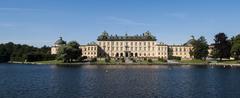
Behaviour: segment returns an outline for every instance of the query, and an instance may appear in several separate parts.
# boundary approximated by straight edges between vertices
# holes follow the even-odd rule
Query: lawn
[[[30,62],[33,63],[46,64],[61,64],[63,62],[56,60],[52,60],[48,61],[42,61]]]
[[[229,64],[239,64],[239,61],[237,60],[224,60],[222,61],[218,61],[218,63]]]
[[[193,64],[201,64],[199,63],[204,64],[208,63],[208,61],[200,60],[192,59],[194,60],[182,60],[178,62],[182,63]]]

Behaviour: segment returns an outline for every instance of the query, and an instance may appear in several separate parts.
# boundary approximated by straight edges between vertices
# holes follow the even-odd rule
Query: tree
[[[82,53],[79,47],[80,46],[78,42],[74,41],[70,41],[67,45],[69,48],[70,46],[70,52],[69,50],[70,54],[70,58],[73,59],[77,60],[77,59],[81,57]]]
[[[193,57],[194,55],[195,60],[196,59],[206,60],[206,58],[208,55],[208,45],[206,40],[205,37],[201,36],[200,38],[196,40],[194,39],[192,42],[193,49],[190,51],[190,53]]]
[[[172,48],[168,48],[168,59],[172,59],[173,57],[173,49]]]
[[[80,58],[82,54],[80,49],[79,48],[80,45],[75,41],[71,41],[66,45],[64,45],[60,46],[57,54],[58,55],[57,58],[59,60],[63,60],[63,62],[73,62],[74,60],[76,61]]]
[[[111,59],[108,55],[105,59],[105,62],[110,62],[111,60]]]
[[[215,35],[215,40],[214,38],[215,43],[213,44],[214,46],[213,53],[213,57],[217,58],[221,58],[220,59],[221,62],[222,58],[230,58],[231,54],[230,52],[231,50],[231,42],[229,41],[227,36],[223,33],[217,33],[219,34]]]
[[[15,44],[11,42],[3,44],[0,44],[0,62],[17,61],[23,62],[24,61],[34,61],[47,60],[51,60],[55,59],[54,55],[51,55],[51,48],[46,46],[45,46],[41,48],[39,48],[27,45]]]
[[[232,38],[232,42],[231,55],[237,60],[239,60],[240,56],[240,34]]]

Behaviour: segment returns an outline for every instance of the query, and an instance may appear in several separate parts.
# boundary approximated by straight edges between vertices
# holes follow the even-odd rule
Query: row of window
[[[173,51],[184,52],[189,52],[190,50],[191,49],[187,48],[183,47],[185,48],[173,48]]]
[[[185,52],[183,53],[173,53],[173,55],[187,55],[187,53]]]
[[[112,45],[118,45],[116,46],[121,45],[140,45],[138,46],[145,45],[143,46],[148,45],[155,45],[155,42],[115,42],[111,41],[113,42],[107,41],[109,42],[99,42],[100,47],[101,46],[105,46],[108,45],[109,47],[110,43]]]
[[[103,47],[104,50],[109,51],[115,51],[113,50],[117,51],[121,51],[125,50],[132,51],[143,51],[141,50],[148,51],[154,51],[154,47],[150,48],[152,47],[147,47],[149,48],[145,47],[141,48],[143,47],[134,47],[136,48],[132,47],[111,47],[111,50],[110,47],[105,48],[107,47]]]
[[[97,50],[97,47],[88,47],[84,48],[85,51],[89,51],[92,50],[90,51]]]
[[[136,57],[140,56],[138,57],[143,57],[147,56],[151,57],[150,56],[154,57],[156,55],[154,53],[150,54],[151,53],[138,53],[140,54],[136,53],[131,53],[128,55],[131,55]],[[127,54],[121,53],[115,53],[117,54],[112,53],[111,56],[114,57],[114,56],[117,57],[126,55]],[[162,55],[162,57],[166,57],[167,55],[167,53],[158,53],[158,55]]]
[[[86,52],[83,54],[88,55],[96,55],[96,52]]]
[[[162,53],[164,52],[160,53],[159,51],[158,55],[167,55],[167,53],[166,52]]]
[[[158,50],[161,51],[166,51],[167,49],[167,47],[158,47]]]

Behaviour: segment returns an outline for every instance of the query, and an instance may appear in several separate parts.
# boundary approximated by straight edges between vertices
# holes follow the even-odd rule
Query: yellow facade
[[[89,58],[105,57],[108,56],[112,58],[128,57],[141,58],[161,58],[168,59],[169,55],[169,49],[173,50],[172,51],[172,55],[175,56],[180,57],[183,59],[192,59],[189,52],[191,51],[192,47],[193,46],[185,45],[168,45],[161,43],[157,43],[157,39],[148,32],[145,33],[141,35],[132,36],[128,36],[127,34],[124,36],[119,36],[115,35],[115,36],[110,35],[109,37],[108,33],[104,32],[103,34],[99,36],[97,42],[93,44],[82,45],[81,44],[79,48],[82,50],[82,56],[86,56]],[[52,55],[53,54],[57,54],[58,47],[65,44],[61,37],[54,45],[51,50]]]
[[[78,48],[80,48],[82,52],[82,56],[87,56],[89,58],[94,58],[98,57],[98,54],[99,50],[98,52],[99,49],[97,45],[80,45],[80,47]]]
[[[192,57],[190,55],[190,51],[191,51],[193,47],[191,46],[177,45],[170,45],[169,48],[172,49],[172,55],[177,57],[181,57],[183,59],[192,59]]]

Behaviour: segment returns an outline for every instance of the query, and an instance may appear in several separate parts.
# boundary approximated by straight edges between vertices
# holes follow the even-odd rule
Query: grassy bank
[[[45,61],[29,62],[8,62],[11,63],[30,64],[44,64],[61,65],[87,65],[85,64],[90,65],[88,64],[93,65],[163,65],[161,64],[168,65],[173,65],[170,63],[158,61],[151,61],[153,62],[146,61],[142,61],[134,62],[130,64],[127,64],[123,62],[116,62],[115,60],[111,60],[108,62],[103,61],[105,60],[99,60],[95,62],[78,62],[68,63],[64,63],[60,61],[54,60],[50,60],[52,61]],[[230,61],[229,60],[227,61],[217,61],[214,63],[209,62],[211,61],[195,60],[182,60],[180,61],[176,61],[180,63],[176,63],[179,65],[200,65],[204,64],[205,66],[205,64],[210,65],[230,65],[234,64],[240,66],[240,65],[239,61],[232,61],[234,60]]]
[[[183,60],[177,61],[180,63],[193,64],[208,64],[209,62],[210,61],[198,60],[194,59],[192,60]]]

